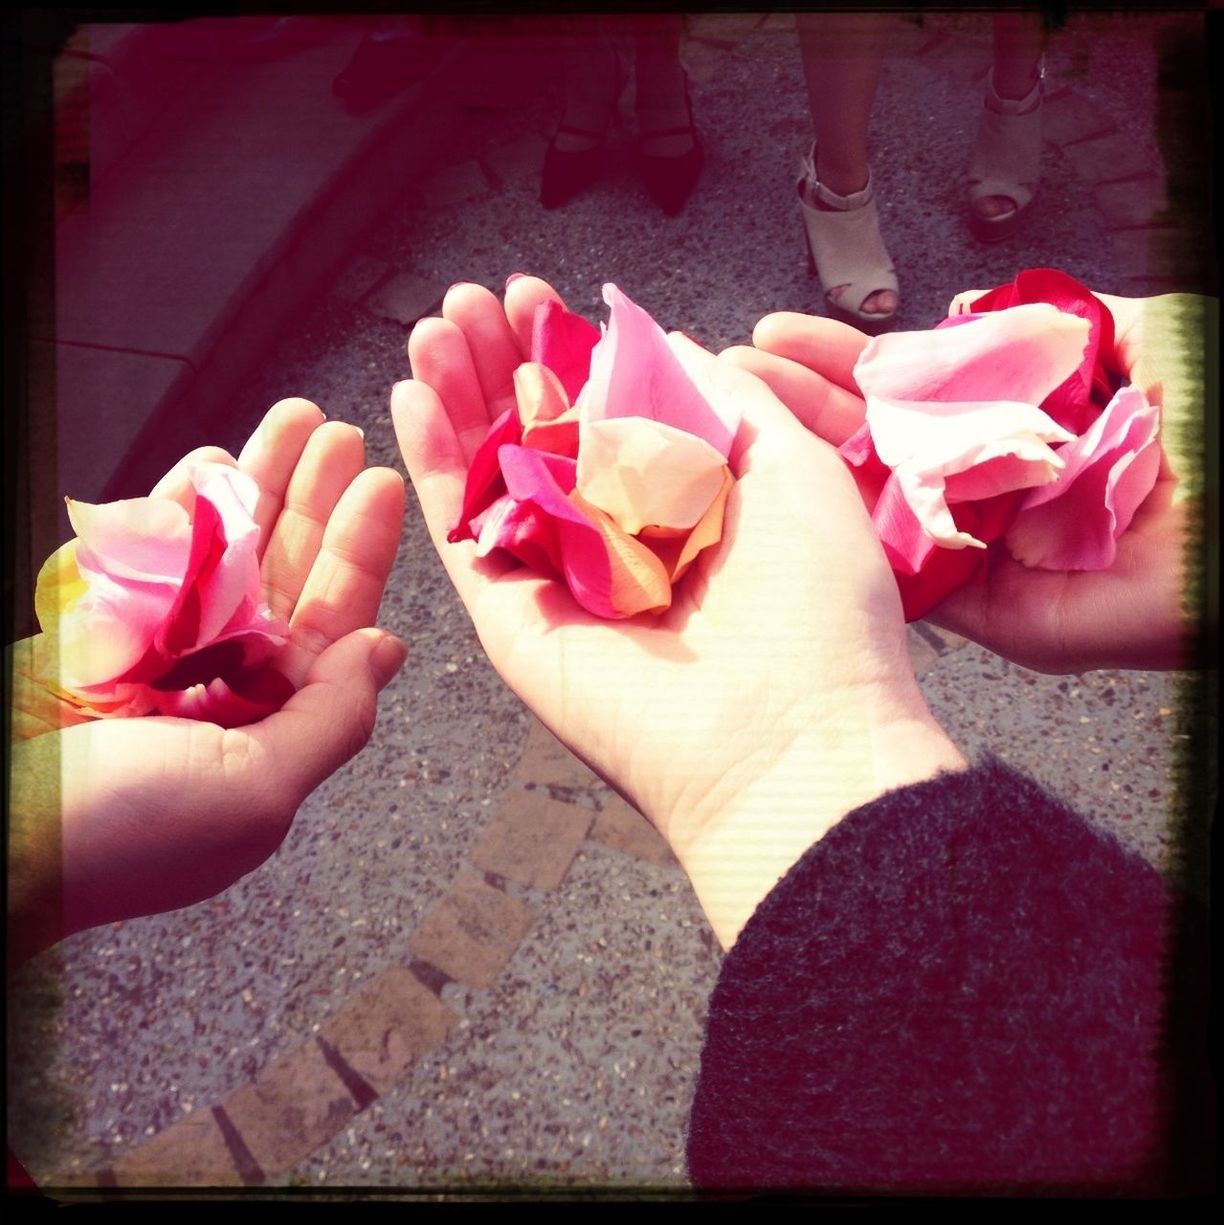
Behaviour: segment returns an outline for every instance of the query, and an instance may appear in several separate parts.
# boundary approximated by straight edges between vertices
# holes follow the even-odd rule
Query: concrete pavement
[[[217,898],[188,910],[83,933],[24,969],[10,995],[10,1143],[44,1186],[376,1187],[405,1193],[532,1194],[575,1188],[683,1194],[683,1135],[718,952],[682,873],[654,832],[538,727],[492,673],[412,510],[382,620],[413,644],[409,665],[384,696],[372,746],[306,802],[285,845],[267,865]],[[661,320],[716,348],[743,341],[767,309],[820,309],[816,284],[806,277],[792,169],[810,136],[792,19],[754,14],[693,18],[684,50],[708,163],[696,196],[674,222],[657,215],[634,175],[629,135],[616,132],[604,182],[563,210],[544,214],[535,203],[538,165],[558,107],[556,44],[546,30],[470,32],[446,104],[423,90],[379,122],[448,135],[398,186],[384,222],[350,229],[345,254],[305,188],[296,215],[323,218],[296,230],[301,265],[328,265],[316,303],[291,315],[292,330],[227,392],[191,417],[165,397],[148,401],[172,459],[210,422],[209,440],[234,445],[272,399],[302,393],[364,429],[371,462],[398,463],[385,408],[388,384],[403,374],[406,331],[460,278],[498,287],[512,270],[548,276],[575,308],[600,318],[599,284],[612,279]],[[1154,44],[1168,17],[1075,19],[1052,42],[1043,192],[1022,234],[994,249],[974,246],[959,214],[958,179],[973,131],[990,30],[979,18],[930,17],[922,26],[898,19],[875,111],[873,162],[905,303],[903,326],[930,326],[955,290],[1007,281],[1019,267],[1054,263],[1106,292],[1148,292],[1197,277],[1177,215],[1166,215]],[[1158,864],[1168,852],[1172,745],[1179,734],[1175,677],[1105,672],[1066,678],[1041,677],[922,625],[911,632],[912,654],[932,709],[968,753],[992,749],[1085,810]],[[214,107],[258,111],[289,87],[297,130],[319,135],[332,77],[356,39],[299,49],[261,80],[236,72]],[[96,304],[139,262],[79,256]],[[185,164],[162,169],[168,194],[211,160],[166,136]],[[346,162],[318,151],[315,192],[337,191]],[[241,276],[213,307],[238,320],[251,310]],[[151,328],[194,297],[179,288],[148,319]],[[216,339],[194,365],[220,361]],[[200,336],[223,334],[205,317]]]

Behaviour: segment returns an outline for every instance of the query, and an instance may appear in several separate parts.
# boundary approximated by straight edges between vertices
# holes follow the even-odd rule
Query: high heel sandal
[[[825,289],[825,303],[831,315],[871,335],[890,329],[896,321],[897,309],[886,313],[865,311],[862,306],[875,293],[900,290],[891,259],[881,237],[871,175],[864,190],[841,197],[819,182],[815,168],[815,149],[803,162],[797,188],[806,234],[810,270],[818,275]],[[808,202],[808,194],[832,207],[826,211]],[[832,289],[844,287],[837,300],[831,296]]]
[[[647,192],[666,216],[676,216],[681,212],[695,186],[703,165],[703,149],[693,119],[691,101],[685,84],[685,100],[688,117],[688,124],[654,131],[640,131],[639,136],[639,167]],[[645,147],[646,142],[659,140],[688,134],[691,146],[683,153],[676,155],[647,154]]]
[[[540,203],[545,209],[553,209],[563,205],[593,184],[599,177],[603,167],[608,130],[620,122],[619,102],[627,81],[627,70],[614,50],[609,49],[614,85],[614,90],[607,104],[607,117],[601,130],[578,127],[562,120],[547,149],[541,175]],[[557,139],[563,134],[583,138],[593,142],[589,148],[563,150],[558,148]]]
[[[1041,117],[1044,71],[1044,62],[1039,69],[1037,82],[1025,97],[1017,100],[999,98],[994,87],[993,69],[988,79],[981,120],[967,175],[968,220],[973,235],[982,242],[997,242],[1009,237],[1016,231],[1024,214],[1033,202],[1040,174]],[[992,196],[1012,200],[1013,208],[994,216],[983,215],[976,206]]]
[[[598,132],[561,123],[547,149],[541,176],[540,203],[546,209],[554,209],[566,203],[598,180],[604,160],[607,126]],[[559,150],[556,137],[562,134],[584,137],[596,142],[590,148],[575,150]]]

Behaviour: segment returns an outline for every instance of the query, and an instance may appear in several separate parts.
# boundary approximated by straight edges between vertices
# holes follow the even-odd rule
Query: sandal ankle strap
[[[1043,56],[1038,64],[1037,79],[1030,91],[1021,99],[1008,99],[1000,97],[995,88],[993,66],[989,71],[986,84],[985,101],[988,108],[1000,114],[1019,115],[1036,108],[1042,99],[1045,74],[1045,61]]]
[[[800,197],[819,201],[838,211],[852,211],[865,207],[872,199],[874,195],[873,179],[869,168],[867,183],[863,189],[843,196],[834,192],[818,179],[815,167],[815,147],[802,159],[798,187]]]

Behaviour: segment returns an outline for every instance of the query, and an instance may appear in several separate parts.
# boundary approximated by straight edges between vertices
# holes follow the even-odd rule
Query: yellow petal
[[[88,585],[79,572],[76,562],[77,541],[73,538],[53,553],[42,566],[37,577],[34,599],[36,615],[44,632],[55,634],[60,617],[70,612],[77,602],[88,591]]]

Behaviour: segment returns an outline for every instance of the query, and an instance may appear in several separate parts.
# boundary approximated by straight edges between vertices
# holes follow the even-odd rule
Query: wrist
[[[901,692],[881,696],[860,694],[846,701],[826,702],[820,714],[808,712],[791,735],[777,736],[775,746],[736,761],[728,770],[721,786],[688,813],[674,815],[669,825],[672,845],[723,948],[729,949],[759,904],[805,852],[851,812],[894,789],[967,768],[966,761],[928,711],[911,677]]]
[[[33,740],[10,745],[10,774],[7,873],[6,947],[8,973],[14,972],[23,962],[56,943],[64,936],[61,879],[60,805],[60,765],[57,736],[41,736]]]

